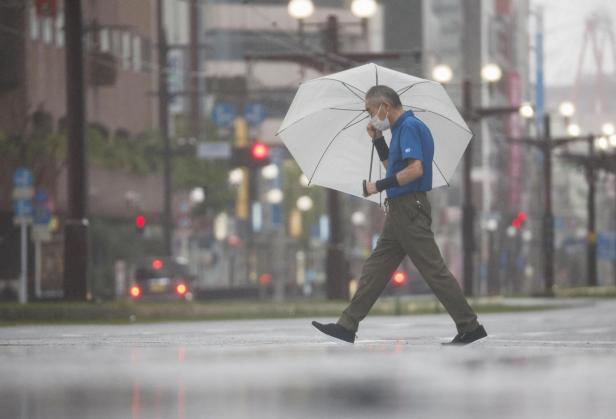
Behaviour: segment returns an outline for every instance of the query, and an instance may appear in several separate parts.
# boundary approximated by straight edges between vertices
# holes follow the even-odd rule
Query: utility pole
[[[520,143],[536,147],[542,152],[544,163],[543,167],[544,191],[545,196],[544,205],[543,230],[544,282],[544,293],[549,296],[553,296],[554,276],[554,219],[552,209],[552,149],[577,142],[588,142],[588,156],[579,156],[565,153],[564,157],[584,165],[586,172],[588,184],[587,207],[587,286],[597,286],[597,254],[596,231],[596,207],[595,203],[596,189],[596,170],[594,166],[598,164],[594,149],[594,143],[595,135],[591,134],[583,137],[559,137],[555,138],[551,136],[550,117],[549,113],[545,113],[543,121],[543,140],[539,141],[534,138],[528,138],[508,139],[507,141]]]
[[[597,245],[596,222],[596,172],[593,163],[586,165],[586,171],[588,187],[587,202],[587,286],[598,286],[597,271]],[[590,162],[594,160],[595,155],[594,148],[594,136],[590,135],[588,139],[588,158]]]
[[[157,23],[158,45],[158,63],[159,117],[159,128],[163,143],[163,215],[162,219],[163,235],[163,251],[166,256],[171,256],[172,252],[171,243],[172,236],[171,215],[171,161],[172,155],[169,136],[168,115],[168,107],[169,99],[167,77],[167,53],[168,49],[164,24],[164,7],[163,0],[157,0]]]
[[[473,296],[473,281],[474,269],[473,260],[475,248],[474,229],[474,224],[475,210],[473,205],[472,182],[471,175],[473,159],[472,144],[472,139],[467,146],[464,155],[463,164],[463,182],[464,186],[463,191],[462,225],[463,263],[463,287],[465,295],[469,296]],[[463,109],[466,120],[471,120],[473,107],[472,98],[472,86],[470,80],[463,80]]]
[[[64,299],[69,300],[85,300],[87,296],[88,241],[87,196],[87,178],[85,140],[85,120],[86,116],[84,94],[83,43],[82,9],[80,0],[66,0],[64,8],[65,33],[66,37],[66,84],[68,147],[67,152],[68,182],[68,208],[64,231]]]
[[[554,275],[554,222],[552,210],[552,148],[551,135],[550,114],[545,112],[543,123],[543,142],[542,146],[544,161],[543,169],[544,171],[544,192],[545,196],[544,205],[543,235],[544,241],[544,273],[545,293],[549,296],[553,295]]]
[[[349,275],[346,271],[346,258],[343,250],[344,236],[340,214],[340,202],[338,190],[328,189],[327,194],[328,198],[327,205],[329,217],[329,237],[326,258],[326,294],[328,299],[348,299],[348,286],[347,279]],[[338,26],[338,21],[336,15],[329,15],[327,19],[324,35],[324,50],[327,55],[333,55],[338,54],[339,47]],[[334,68],[328,68],[326,72],[331,72]]]
[[[199,19],[199,6],[197,0],[190,0],[189,16],[190,22],[190,51],[189,55],[190,67],[189,85],[190,93],[190,122],[191,136],[199,141],[200,129],[200,118],[199,95]]]

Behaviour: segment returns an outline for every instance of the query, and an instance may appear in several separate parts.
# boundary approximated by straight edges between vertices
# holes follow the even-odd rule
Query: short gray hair
[[[389,87],[384,85],[377,85],[372,87],[367,91],[365,99],[367,100],[380,100],[388,103],[397,108],[401,108],[402,106],[399,95],[396,92],[396,91]]]

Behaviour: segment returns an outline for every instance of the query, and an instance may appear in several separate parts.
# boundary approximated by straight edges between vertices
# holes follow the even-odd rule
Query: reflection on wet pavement
[[[442,347],[439,343],[450,338],[451,326],[446,316],[396,317],[371,317],[362,326],[360,338],[355,345],[331,342],[314,333],[306,319],[214,322],[117,326],[37,326],[0,329],[0,406],[3,418],[245,418],[360,418],[383,417],[454,418],[611,418],[616,410],[616,343],[616,303],[606,302],[593,307],[550,312],[484,316],[483,321],[491,337],[465,348]],[[547,321],[552,326],[548,334],[541,334]],[[594,334],[582,332],[592,327],[601,332]]]

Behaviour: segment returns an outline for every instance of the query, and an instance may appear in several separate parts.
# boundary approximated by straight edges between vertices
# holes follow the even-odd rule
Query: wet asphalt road
[[[401,317],[368,317],[362,324],[355,345],[334,342],[313,329],[309,319],[200,322],[89,326],[28,326],[0,328],[0,418],[402,418],[550,418],[595,419],[616,417],[616,300],[603,300],[552,311],[484,315],[479,318],[491,336],[466,347],[444,347],[439,343],[451,339],[455,331],[448,315]]]

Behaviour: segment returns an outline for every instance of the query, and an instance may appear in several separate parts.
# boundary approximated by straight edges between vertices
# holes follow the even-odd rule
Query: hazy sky
[[[585,21],[591,13],[600,11],[602,16],[609,16],[613,22],[616,17],[616,0],[531,0],[532,7],[543,5],[544,15],[545,39],[545,75],[546,83],[550,85],[559,84],[574,84],[580,54],[585,27]],[[611,44],[606,41],[604,49],[604,72],[613,73],[615,58]],[[585,73],[594,73],[596,68],[591,46],[587,44],[583,68]]]

